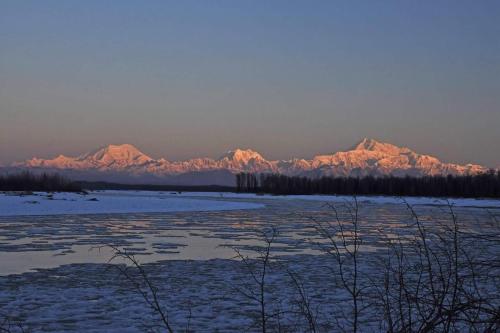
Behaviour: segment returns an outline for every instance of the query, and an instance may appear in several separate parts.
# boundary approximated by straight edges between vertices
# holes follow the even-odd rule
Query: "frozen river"
[[[332,221],[332,211],[324,202],[345,204],[350,198],[334,197],[278,197],[230,194],[187,193],[111,192],[72,195],[0,196],[0,314],[14,318],[33,331],[140,332],[158,319],[108,263],[114,252],[106,245],[111,245],[127,251],[138,259],[157,283],[164,301],[171,309],[171,319],[176,327],[184,327],[190,317],[190,327],[197,332],[218,331],[256,330],[254,304],[234,295],[233,285],[246,278],[244,269],[235,258],[235,247],[252,257],[253,247],[263,245],[258,233],[270,227],[276,228],[278,235],[272,246],[272,255],[294,268],[314,291],[313,295],[322,303],[324,298],[335,299],[334,288],[324,281],[329,281],[328,258],[322,252],[325,241],[318,233],[315,223]],[[375,255],[383,249],[387,238],[410,234],[407,228],[412,222],[412,217],[405,205],[398,198],[359,198],[360,235],[363,239],[362,251],[366,256]],[[497,220],[500,215],[500,202],[493,200],[455,200],[454,210],[465,231],[496,236],[499,232]],[[449,220],[444,201],[421,198],[409,200],[422,220],[436,222]],[[490,247],[483,251],[485,256],[500,256],[497,248]],[[332,308],[318,306],[318,314],[328,317]],[[284,279],[283,272],[277,269],[270,283]],[[366,263],[362,270],[369,271],[374,260]]]

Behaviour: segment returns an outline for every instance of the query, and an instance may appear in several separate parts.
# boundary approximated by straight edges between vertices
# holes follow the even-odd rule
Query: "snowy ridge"
[[[326,155],[319,155],[310,160],[295,158],[290,160],[274,161],[267,160],[259,153],[249,149],[236,149],[227,152],[217,159],[207,158],[196,158],[184,161],[169,161],[163,158],[159,159],[153,159],[132,145],[128,144],[106,146],[95,151],[75,157],[69,157],[61,155],[53,159],[43,159],[35,158],[19,163],[15,163],[11,166],[18,168],[80,171],[80,176],[86,172],[118,172],[139,177],[146,176],[162,178],[193,173],[224,171],[229,175],[240,172],[268,173],[270,172],[313,177],[326,176],[372,176],[392,175],[396,176],[455,175],[475,174],[487,171],[485,167],[472,164],[462,165],[442,162],[436,157],[417,153],[408,148],[381,142],[371,139],[365,138],[348,150]]]

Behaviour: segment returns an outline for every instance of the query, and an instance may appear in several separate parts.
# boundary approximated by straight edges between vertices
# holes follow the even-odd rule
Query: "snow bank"
[[[224,201],[207,198],[198,199],[181,197],[162,196],[157,193],[138,196],[125,191],[116,191],[112,193],[96,192],[85,195],[73,193],[58,193],[51,195],[44,193],[36,193],[24,196],[0,193],[0,216],[47,215],[78,214],[128,213],[150,213],[196,211],[209,211],[251,209],[264,207],[262,204],[239,202]]]
[[[258,195],[250,193],[212,192],[183,192],[179,193],[171,192],[157,192],[164,196],[174,197],[212,197],[232,199],[265,199],[288,200],[305,200],[329,202],[339,202],[352,201],[353,196],[319,195]],[[443,198],[423,197],[407,197],[385,196],[357,196],[359,202],[374,204],[401,204],[404,200],[413,205],[446,205],[447,201]],[[500,200],[496,199],[453,198],[448,201],[453,205],[459,207],[488,207],[500,208]],[[137,196],[152,196],[156,192],[149,191],[130,191]],[[122,192],[124,191],[104,191],[109,194]]]
[[[304,200],[328,202],[343,202],[352,200],[352,196],[306,195],[300,195],[280,196],[237,193],[199,192],[183,192],[125,191],[96,191],[86,195],[71,193],[58,193],[51,195],[44,193],[36,193],[24,196],[0,193],[0,216],[45,215],[78,214],[133,213],[151,213],[197,211],[214,211],[248,209],[263,208],[265,200]],[[450,199],[450,203],[459,207],[477,207],[500,208],[500,200],[490,199]],[[401,204],[403,199],[398,197],[382,196],[359,196],[358,201],[362,203],[375,204]],[[423,197],[408,197],[404,200],[413,205],[444,205],[448,203],[443,199]]]

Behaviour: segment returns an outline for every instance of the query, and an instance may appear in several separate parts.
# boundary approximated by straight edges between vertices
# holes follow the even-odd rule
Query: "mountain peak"
[[[227,152],[219,158],[219,160],[223,160],[225,159],[239,162],[246,163],[252,159],[259,160],[264,160],[264,159],[259,153],[254,151],[250,149],[234,149],[236,150],[231,150]]]
[[[364,150],[383,153],[391,155],[397,155],[409,153],[412,151],[405,147],[399,147],[395,145],[388,143],[381,142],[371,138],[365,138],[358,143],[358,144],[354,146],[351,150],[361,151]]]
[[[124,144],[114,145],[112,144],[101,148],[97,150],[84,155],[79,158],[81,160],[92,160],[107,164],[112,163],[118,162],[132,164],[143,164],[152,160],[152,158],[146,155],[139,150],[134,146],[130,144]]]
[[[371,150],[377,145],[381,143],[377,141],[377,140],[370,138],[365,137],[358,143],[354,146],[352,150]]]

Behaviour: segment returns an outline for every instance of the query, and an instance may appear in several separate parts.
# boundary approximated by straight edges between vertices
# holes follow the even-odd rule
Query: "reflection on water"
[[[55,267],[70,263],[106,263],[112,255],[111,250],[103,245],[114,245],[134,253],[141,262],[151,262],[168,259],[199,259],[232,258],[235,254],[231,247],[236,246],[243,248],[260,244],[256,232],[270,226],[276,226],[279,232],[274,253],[283,255],[320,253],[320,249],[317,244],[324,241],[318,235],[311,218],[323,223],[335,221],[332,211],[321,202],[289,200],[244,199],[266,204],[265,209],[213,212],[194,212],[151,214],[125,214],[28,217],[0,217],[0,275],[20,273],[33,269]],[[373,205],[365,204],[360,206],[360,232],[364,242],[364,250],[376,249],[380,244],[382,238],[393,238],[406,235],[405,227],[411,222],[411,216],[404,205]],[[461,222],[466,228],[483,232],[499,226],[491,224],[491,213],[483,209],[467,208],[455,208]],[[423,222],[434,223],[450,218],[445,209],[433,206],[420,206],[415,209]]]

